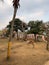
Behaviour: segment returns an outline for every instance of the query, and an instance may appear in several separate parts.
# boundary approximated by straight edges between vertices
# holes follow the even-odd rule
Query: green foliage
[[[29,21],[28,25],[30,28],[31,29],[27,32],[29,33],[38,34],[42,34],[44,30],[43,25],[43,21],[36,20],[38,21]]]
[[[27,24],[23,22],[19,19],[17,19],[19,18],[15,19],[13,29],[13,31],[16,31],[17,33],[18,29],[22,31],[23,33],[23,27],[25,31],[27,28]],[[7,25],[8,31],[7,29],[7,34],[9,34],[11,28],[11,24],[12,20],[11,22],[10,20],[9,25]]]

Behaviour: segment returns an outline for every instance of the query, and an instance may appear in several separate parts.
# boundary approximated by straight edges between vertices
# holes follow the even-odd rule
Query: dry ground
[[[44,65],[45,63],[45,62],[49,61],[49,53],[46,49],[46,43],[42,42],[33,43],[35,44],[34,49],[31,43],[30,45],[28,44],[27,44],[26,40],[25,42],[21,41],[14,41],[11,45],[11,53],[10,60],[7,61],[6,56],[7,58],[7,45],[8,41],[5,39],[3,40],[2,38],[0,41],[0,65]]]

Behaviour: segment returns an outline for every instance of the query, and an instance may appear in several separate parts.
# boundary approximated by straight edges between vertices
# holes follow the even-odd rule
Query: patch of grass
[[[0,44],[6,44],[8,41],[8,39],[0,39]]]
[[[8,61],[5,60],[6,57],[7,57],[7,45],[6,44],[8,43],[8,39],[0,39],[0,65],[43,65],[47,60],[49,60],[49,52],[48,51],[46,51],[46,49],[45,49],[45,44],[43,42],[37,42],[37,43],[35,43],[35,48],[32,48],[32,45],[29,45],[29,46],[26,44],[27,42],[26,41],[25,42],[20,42],[20,41],[13,40],[13,42],[11,46],[11,50],[10,51],[11,52],[10,60]],[[4,60],[5,60],[5,61]]]

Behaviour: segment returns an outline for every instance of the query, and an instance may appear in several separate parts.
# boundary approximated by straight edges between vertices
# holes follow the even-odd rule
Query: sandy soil
[[[48,62],[46,61],[49,61],[49,51],[46,50],[46,44],[42,42],[40,42],[34,43],[35,47],[34,45],[34,49],[32,44],[27,44],[27,42],[19,41],[13,42],[11,45],[11,50],[10,51],[11,55],[9,60],[5,59],[7,58],[7,47],[8,43],[7,45],[8,42],[5,40],[1,40],[0,43],[0,65],[44,65]]]

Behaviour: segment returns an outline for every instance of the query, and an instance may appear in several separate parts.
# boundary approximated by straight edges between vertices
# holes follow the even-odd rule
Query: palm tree
[[[7,58],[8,60],[10,57],[10,44],[12,43],[12,39],[13,31],[14,22],[16,15],[18,7],[20,6],[19,3],[20,0],[13,0],[13,4],[14,12],[11,24],[11,28],[10,33],[8,46]]]
[[[12,39],[13,31],[14,21],[16,16],[17,10],[20,5],[19,2],[21,0],[13,0],[13,4],[14,12],[11,24],[10,34],[9,39],[8,48],[7,55],[7,59],[11,58],[10,57],[10,44],[12,43]],[[3,2],[5,0],[0,0],[1,1]]]

